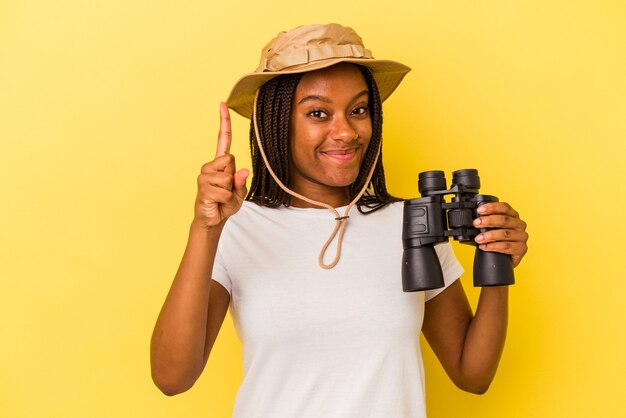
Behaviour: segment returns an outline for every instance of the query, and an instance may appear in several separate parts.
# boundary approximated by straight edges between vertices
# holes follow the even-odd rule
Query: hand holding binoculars
[[[479,194],[480,181],[477,169],[454,170],[451,188],[447,189],[444,171],[427,171],[419,174],[418,187],[421,197],[406,201],[404,205],[403,232],[402,236],[403,244],[402,275],[403,291],[408,292],[439,288],[444,286],[443,272],[434,248],[435,244],[447,241],[451,237],[462,243],[476,246],[475,236],[489,229],[478,229],[473,226],[473,220],[478,217],[476,210],[481,204],[498,201],[497,197],[489,195]],[[477,247],[474,259],[473,278],[475,286],[497,286],[514,284],[514,274],[510,255],[500,253],[483,251]],[[453,195],[450,202],[445,202],[444,195]]]

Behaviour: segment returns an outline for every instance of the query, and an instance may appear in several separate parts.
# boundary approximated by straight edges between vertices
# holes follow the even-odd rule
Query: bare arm
[[[216,244],[219,235],[212,237],[204,231],[192,225],[187,246],[182,261],[163,306],[154,329],[151,344],[151,368],[153,381],[165,394],[172,395],[186,391],[193,385],[203,370],[228,308],[229,294],[222,286],[209,279],[213,264]]]
[[[245,182],[248,174],[247,170],[236,171],[234,158],[229,152],[231,138],[230,120],[226,106],[221,103],[220,110],[221,119],[217,153],[214,160],[204,165],[198,178],[198,188],[194,219],[191,225],[186,249],[179,268],[156,323],[151,340],[151,368],[153,381],[165,394],[172,395],[183,392],[193,385],[203,370],[226,313],[230,298],[228,292],[218,283],[210,279],[221,232],[228,218],[238,211],[246,194]]]
[[[456,281],[439,295],[426,303],[423,332],[429,344],[437,356],[449,377],[461,389],[474,393],[484,393],[488,388],[495,374],[504,345],[507,325],[508,291],[507,286],[486,288],[482,289],[476,315],[474,316],[460,281]]]
[[[483,393],[487,390],[495,375],[505,342],[508,318],[508,286],[502,286],[482,288],[475,316],[472,311],[460,281],[456,281],[440,294],[426,303],[423,330],[424,335],[450,378],[459,388],[474,393]],[[500,229],[487,232],[476,238],[484,251],[496,251],[511,254],[514,266],[518,265],[527,250],[528,235],[525,231],[526,225],[508,204],[499,202],[485,205],[483,215],[479,220],[481,228],[492,227]]]

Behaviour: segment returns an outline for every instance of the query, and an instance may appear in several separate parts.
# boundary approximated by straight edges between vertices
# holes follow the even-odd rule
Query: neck
[[[315,201],[329,205],[334,208],[346,206],[350,203],[349,195],[347,192],[346,194],[338,195],[320,194],[322,195],[314,194],[307,194],[306,197]],[[291,198],[290,206],[300,208],[322,208],[321,206],[315,205],[301,199],[293,195]]]
[[[326,204],[334,208],[346,206],[350,203],[350,186],[335,187],[331,187],[312,181],[298,177],[292,179],[293,183],[290,185],[289,189],[296,193],[291,196],[290,206],[304,208],[320,208],[322,207],[311,202]],[[303,197],[311,201],[304,200]]]

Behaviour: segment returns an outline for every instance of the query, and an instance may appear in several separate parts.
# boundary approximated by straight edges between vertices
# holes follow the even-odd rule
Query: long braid
[[[257,105],[259,110],[257,114],[257,122],[263,146],[270,164],[276,174],[284,184],[290,184],[289,154],[290,119],[295,91],[302,74],[293,74],[276,77],[267,82],[260,88]],[[372,136],[358,176],[350,189],[351,199],[355,198],[363,186],[372,165],[376,161],[376,167],[370,183],[370,188],[357,202],[358,210],[362,213],[370,213],[392,202],[402,200],[392,196],[387,192],[381,153],[376,160],[378,146],[382,140],[382,105],[376,83],[367,67],[357,66],[364,75],[370,94],[369,107],[372,123]],[[251,121],[250,132],[250,141],[253,175],[247,199],[263,206],[274,207],[290,205],[291,196],[283,191],[272,178],[264,163],[257,144],[253,121]]]
[[[260,110],[256,116],[262,143],[270,164],[277,175],[284,183],[289,184],[289,123],[295,90],[302,74],[294,74],[277,77],[265,83],[259,91],[258,104]],[[280,188],[272,178],[264,163],[258,147],[253,123],[251,121],[250,134],[250,143],[252,156],[253,176],[247,199],[264,206],[276,207],[282,204],[288,206],[292,197]]]

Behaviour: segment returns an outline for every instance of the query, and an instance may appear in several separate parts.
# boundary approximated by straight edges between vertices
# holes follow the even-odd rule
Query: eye
[[[352,110],[351,114],[354,115],[366,115],[368,112],[368,107],[366,106],[360,106]]]
[[[307,116],[314,118],[324,118],[328,116],[328,114],[322,110],[316,109],[317,110],[313,110],[307,113]]]

